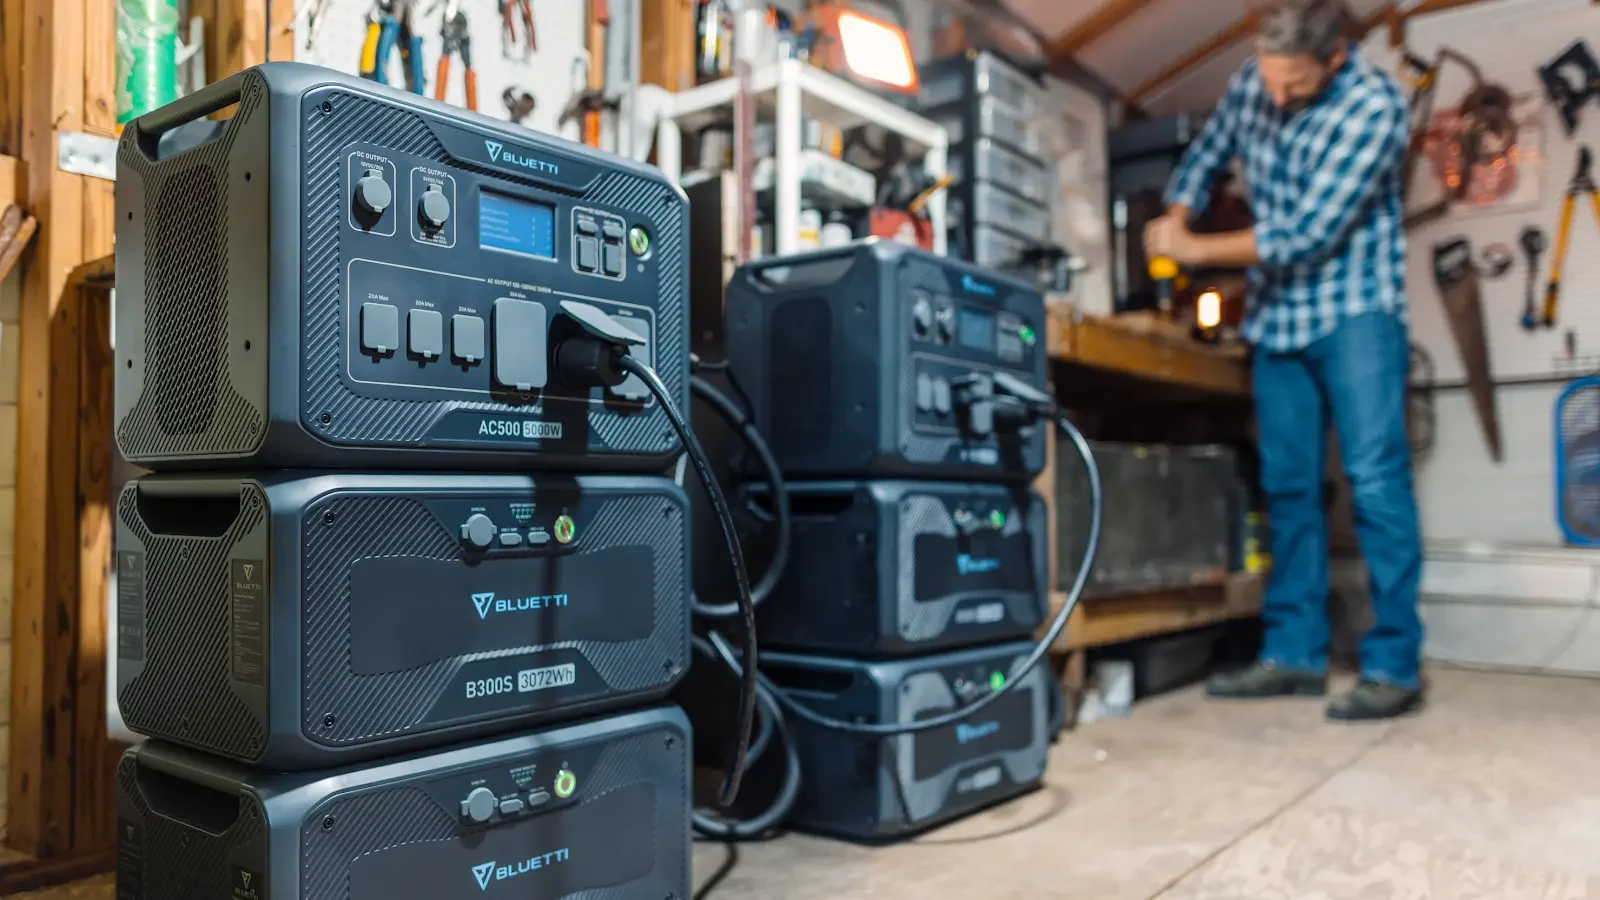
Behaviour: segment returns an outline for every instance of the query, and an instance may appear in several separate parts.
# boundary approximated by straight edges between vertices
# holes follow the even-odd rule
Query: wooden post
[[[114,183],[61,171],[56,163],[59,135],[74,132],[110,137],[115,135],[115,0],[0,0],[0,148],[21,157],[26,174],[22,200],[38,224],[34,244],[21,261],[17,475],[10,698],[10,746],[6,777],[6,846],[24,861],[0,855],[0,897],[27,886],[108,867],[113,840],[112,783],[117,750],[105,736],[105,594],[110,545],[109,478],[112,394],[107,299],[114,234]],[[221,75],[266,59],[268,44],[267,0],[195,0],[194,10],[208,19],[211,72]],[[293,2],[279,2],[284,19],[292,14]]]

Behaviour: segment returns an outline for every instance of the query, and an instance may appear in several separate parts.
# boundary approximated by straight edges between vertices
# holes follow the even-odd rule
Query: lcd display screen
[[[479,205],[479,243],[482,248],[546,259],[555,259],[554,239],[555,207],[548,204],[481,191]]]
[[[996,332],[996,319],[993,313],[975,308],[965,307],[960,310],[958,325],[958,340],[962,346],[972,349],[992,352],[995,346]]]

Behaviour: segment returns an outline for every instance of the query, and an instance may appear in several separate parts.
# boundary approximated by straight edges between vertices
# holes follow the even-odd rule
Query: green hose
[[[117,0],[116,34],[117,38],[117,121],[120,126],[139,116],[175,101],[178,97],[176,57],[177,53],[179,14],[176,0]]]

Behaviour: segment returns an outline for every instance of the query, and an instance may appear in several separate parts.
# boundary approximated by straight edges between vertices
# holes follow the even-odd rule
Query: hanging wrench
[[[1536,226],[1529,226],[1520,235],[1520,244],[1527,257],[1527,296],[1521,324],[1525,330],[1535,330],[1539,325],[1537,287],[1540,259],[1548,247],[1548,240],[1543,230]]]

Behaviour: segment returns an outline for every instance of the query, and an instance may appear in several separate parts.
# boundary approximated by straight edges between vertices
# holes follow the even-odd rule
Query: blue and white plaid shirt
[[[1408,102],[1396,81],[1352,50],[1348,62],[1336,73],[1322,95],[1297,115],[1282,112],[1264,89],[1255,61],[1249,62],[1233,78],[1222,101],[1187,152],[1169,188],[1165,202],[1187,206],[1199,214],[1207,206],[1213,181],[1237,156],[1243,161],[1260,264],[1249,272],[1249,305],[1243,331],[1246,340],[1270,352],[1295,352],[1332,333],[1343,319],[1378,310],[1405,318],[1405,240],[1402,194],[1403,162],[1409,140]]]

